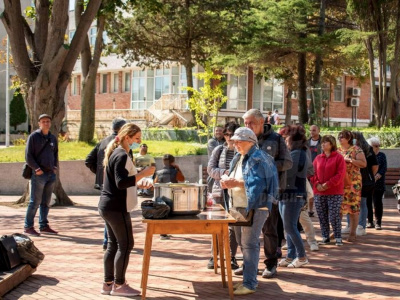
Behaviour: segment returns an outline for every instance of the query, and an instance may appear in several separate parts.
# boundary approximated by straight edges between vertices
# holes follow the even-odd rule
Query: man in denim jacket
[[[229,189],[230,198],[232,207],[236,209],[244,208],[247,213],[251,210],[254,210],[253,221],[251,226],[235,226],[235,232],[236,238],[241,247],[243,255],[243,282],[235,287],[234,295],[244,295],[254,293],[258,284],[257,277],[257,273],[260,249],[259,237],[263,226],[268,216],[268,210],[270,210],[278,195],[278,174],[272,157],[258,148],[257,141],[257,137],[251,129],[243,127],[236,129],[234,136],[231,138],[235,143],[235,147],[238,151],[231,163],[230,168],[229,175],[221,179],[221,187]]]
[[[278,172],[280,193],[283,193],[286,186],[286,171],[290,169],[293,163],[289,152],[282,136],[275,132],[270,124],[264,124],[264,118],[259,109],[251,109],[243,115],[244,125],[253,131],[257,137],[259,147],[273,158]],[[266,267],[262,275],[265,278],[272,278],[277,275],[277,271],[278,255],[277,257],[278,243],[278,222],[279,216],[278,205],[274,204],[266,221],[263,227],[264,240],[264,251],[266,259],[264,261]],[[235,269],[235,274],[238,272]]]

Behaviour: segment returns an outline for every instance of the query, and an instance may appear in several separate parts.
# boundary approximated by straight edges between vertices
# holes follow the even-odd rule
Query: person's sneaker
[[[264,278],[273,278],[277,276],[277,271],[276,266],[271,266],[273,267],[268,267],[263,271],[262,276]]]
[[[343,243],[341,238],[337,238],[335,244],[337,246],[342,246],[343,244]]]
[[[291,268],[299,268],[303,266],[304,265],[308,264],[309,262],[307,258],[303,261],[302,261],[297,258],[295,259],[286,267]]]
[[[350,227],[347,226],[341,230],[341,233],[344,234],[348,234],[350,231]]]
[[[330,243],[330,239],[328,238],[323,237],[322,241],[321,241],[317,243],[321,245],[325,245],[329,243]]]
[[[110,291],[111,292],[113,287],[113,283],[109,284],[105,283],[103,283],[103,288],[102,286],[101,294],[106,295],[110,295]]]
[[[289,267],[287,266],[293,262],[293,260],[288,260],[285,258],[283,259],[278,262],[278,266],[283,267]]]
[[[235,290],[239,288],[239,287],[243,285],[243,282],[240,282],[233,285],[233,290]]]
[[[251,294],[256,292],[256,290],[253,290],[249,289],[243,285],[241,285],[236,289],[234,290],[233,294],[236,295],[244,295]]]
[[[367,234],[366,231],[367,230],[360,225],[358,225],[356,231],[356,235],[359,236],[363,236]]]
[[[319,249],[319,247],[317,243],[312,243],[310,246],[310,250],[313,251],[318,251]]]
[[[47,234],[56,235],[59,233],[51,228],[49,227],[51,226],[45,226],[47,227],[40,228],[40,232],[41,234],[43,233]]]
[[[112,289],[110,293],[111,296],[120,296],[131,297],[140,295],[140,291],[136,290],[132,288],[126,282],[122,285],[118,286],[115,284],[114,284]]]
[[[30,227],[32,228],[24,228],[24,233],[28,235],[35,236],[40,236],[40,233],[35,230],[34,227]]]
[[[165,240],[170,239],[171,235],[163,234],[161,234],[160,237],[161,240]]]
[[[239,268],[239,266],[235,257],[231,257],[231,266],[232,270],[235,270]]]
[[[368,222],[366,226],[366,228],[374,228],[375,226],[373,222],[371,223]]]
[[[214,261],[213,257],[211,257],[207,265],[207,269],[214,269]]]
[[[382,230],[382,228],[380,224],[376,224],[375,227],[376,230]]]
[[[106,251],[107,249],[107,244],[103,244],[103,251]]]
[[[314,217],[314,212],[313,211],[309,211],[308,213],[309,217]]]
[[[139,196],[143,196],[144,193],[142,191],[138,191],[137,194]]]
[[[234,269],[234,274],[237,275],[243,275],[243,266],[240,267],[235,270]]]

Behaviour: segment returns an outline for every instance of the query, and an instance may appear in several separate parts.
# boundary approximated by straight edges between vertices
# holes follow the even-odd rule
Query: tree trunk
[[[186,72],[187,86],[193,88],[193,73],[192,69],[193,67],[193,63],[191,59],[191,51],[188,51],[187,56],[185,59],[184,66],[186,70]],[[187,124],[190,125],[196,125],[195,111],[191,111],[193,120],[193,124]],[[188,89],[187,94],[188,99],[190,99],[192,97],[193,93],[189,90]]]
[[[286,108],[285,121],[286,125],[291,125],[292,107],[292,98],[293,90],[290,88],[288,88],[288,89],[285,99],[286,97]]]
[[[379,124],[379,103],[378,98],[376,93],[375,76],[375,69],[374,62],[375,58],[373,49],[372,38],[368,38],[365,42],[366,47],[367,49],[369,66],[370,74],[370,81],[371,95],[371,99],[373,102],[374,113],[373,114],[373,120],[378,127],[380,127]]]
[[[298,92],[299,98],[298,96],[299,108],[299,122],[305,125],[308,121],[307,102],[307,92],[306,71],[306,53],[299,53],[298,56]]]

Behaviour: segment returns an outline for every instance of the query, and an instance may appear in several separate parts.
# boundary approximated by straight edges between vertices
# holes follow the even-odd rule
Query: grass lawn
[[[166,154],[171,154],[175,156],[200,155],[207,154],[207,149],[206,144],[193,143],[178,141],[141,141],[148,145],[148,153],[156,157],[160,157]],[[95,146],[81,142],[61,142],[59,145],[59,160],[84,160],[88,154]],[[25,162],[25,145],[20,146],[12,146],[8,148],[0,148],[0,162]],[[136,149],[134,153],[139,152]]]

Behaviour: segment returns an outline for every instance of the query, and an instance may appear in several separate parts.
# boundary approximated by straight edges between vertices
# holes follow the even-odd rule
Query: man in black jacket
[[[25,151],[26,161],[29,166],[33,171],[30,186],[30,199],[25,218],[24,233],[34,236],[40,236],[41,233],[50,234],[56,234],[58,233],[49,226],[47,217],[49,212],[50,203],[52,194],[56,180],[56,173],[58,165],[58,146],[57,137],[50,133],[51,122],[52,118],[46,114],[39,115],[39,128],[30,135],[28,139]],[[34,218],[39,207],[39,225],[40,233],[34,229]]]
[[[275,132],[270,124],[264,124],[264,117],[258,109],[251,109],[243,115],[244,125],[252,130],[256,135],[258,139],[258,143],[259,147],[274,158],[274,161],[278,171],[280,195],[284,191],[286,184],[286,170],[290,169],[293,164],[290,153],[282,136]],[[277,264],[278,232],[277,228],[278,224],[279,212],[277,204],[273,204],[272,209],[264,225],[262,230],[264,237],[264,251],[266,258],[264,262],[266,267],[262,275],[265,278],[274,278],[277,274]]]
[[[104,173],[104,169],[103,162],[105,154],[105,150],[108,144],[113,140],[114,140],[122,126],[126,124],[126,120],[122,118],[115,118],[112,122],[111,126],[113,131],[111,135],[105,138],[96,145],[86,158],[85,165],[96,175],[94,188],[101,191],[103,188]],[[106,228],[104,232],[103,250],[107,249],[108,238]],[[130,153],[131,158],[133,153]]]

